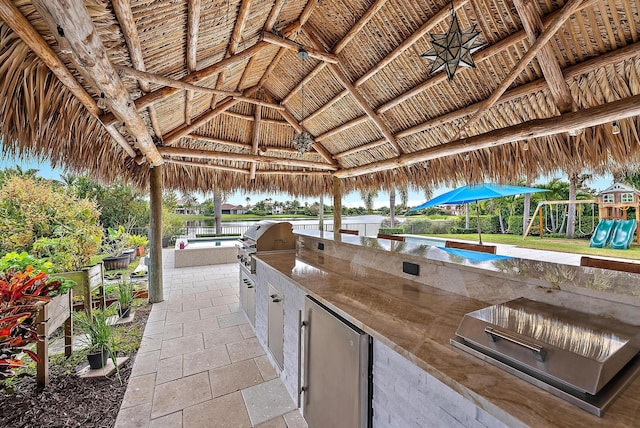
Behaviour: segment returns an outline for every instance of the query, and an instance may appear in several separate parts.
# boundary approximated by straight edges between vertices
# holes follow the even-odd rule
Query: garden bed
[[[118,354],[131,357],[120,369],[120,382],[115,375],[108,378],[80,379],[76,374],[77,370],[86,365],[85,352],[75,351],[70,359],[65,359],[62,353],[52,358],[50,365],[50,385],[44,389],[37,386],[35,374],[22,374],[8,381],[0,381],[0,426],[13,428],[42,426],[53,427],[113,427],[126,389],[133,364],[151,307],[148,303],[136,308],[136,316],[133,322],[124,327],[128,334],[137,336],[127,338],[129,349],[122,351]]]

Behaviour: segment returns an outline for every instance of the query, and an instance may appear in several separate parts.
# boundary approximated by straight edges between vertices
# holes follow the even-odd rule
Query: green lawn
[[[509,244],[524,248],[556,251],[598,256],[625,258],[635,260],[640,260],[640,247],[634,246],[628,250],[616,250],[608,248],[593,248],[589,247],[589,241],[584,239],[545,238],[541,239],[536,236],[530,236],[523,240],[521,236],[502,234],[482,234],[483,239],[483,243]],[[430,235],[438,238],[467,240],[477,242],[479,236],[468,234],[440,234],[438,235]]]

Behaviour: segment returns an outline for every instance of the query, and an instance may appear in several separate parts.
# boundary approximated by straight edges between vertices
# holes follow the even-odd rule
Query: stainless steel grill
[[[492,306],[466,314],[452,340],[452,344],[570,401],[599,416],[608,405],[636,375],[640,369],[640,328],[608,319],[521,298],[505,303]]]
[[[238,259],[241,265],[250,270],[253,275],[255,272],[255,259],[252,257],[257,253],[261,252],[284,251],[295,250],[295,239],[291,223],[287,222],[279,222],[266,220],[258,222],[247,230],[239,240],[238,249]]]

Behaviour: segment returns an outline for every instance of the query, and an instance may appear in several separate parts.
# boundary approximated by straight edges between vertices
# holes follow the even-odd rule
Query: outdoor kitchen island
[[[305,299],[308,294],[356,328],[360,329],[372,337],[372,418],[374,427],[469,426],[637,426],[640,416],[640,379],[636,377],[601,417],[597,417],[514,376],[452,346],[450,341],[464,315],[492,304],[523,297],[615,318],[636,326],[640,325],[639,276],[628,274],[610,274],[601,270],[506,258],[471,264],[458,254],[447,253],[437,248],[354,236],[342,236],[341,242],[305,232],[297,235],[297,253],[273,253],[256,256],[255,332],[265,349],[269,349],[269,300],[274,296],[269,289],[278,291],[275,300],[283,301],[283,362],[280,376],[295,402],[300,387],[306,388],[304,346],[305,329],[298,328],[305,315]],[[409,262],[409,272],[419,266],[417,276],[403,272],[403,262]],[[306,399],[303,392],[300,402],[303,408]]]

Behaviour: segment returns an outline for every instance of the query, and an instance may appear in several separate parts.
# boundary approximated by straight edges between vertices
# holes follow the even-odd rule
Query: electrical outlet
[[[317,249],[321,251],[324,251],[324,243],[319,242],[317,245]]]
[[[403,262],[403,272],[412,275],[418,276],[419,274],[420,267],[418,264],[407,262]]]

